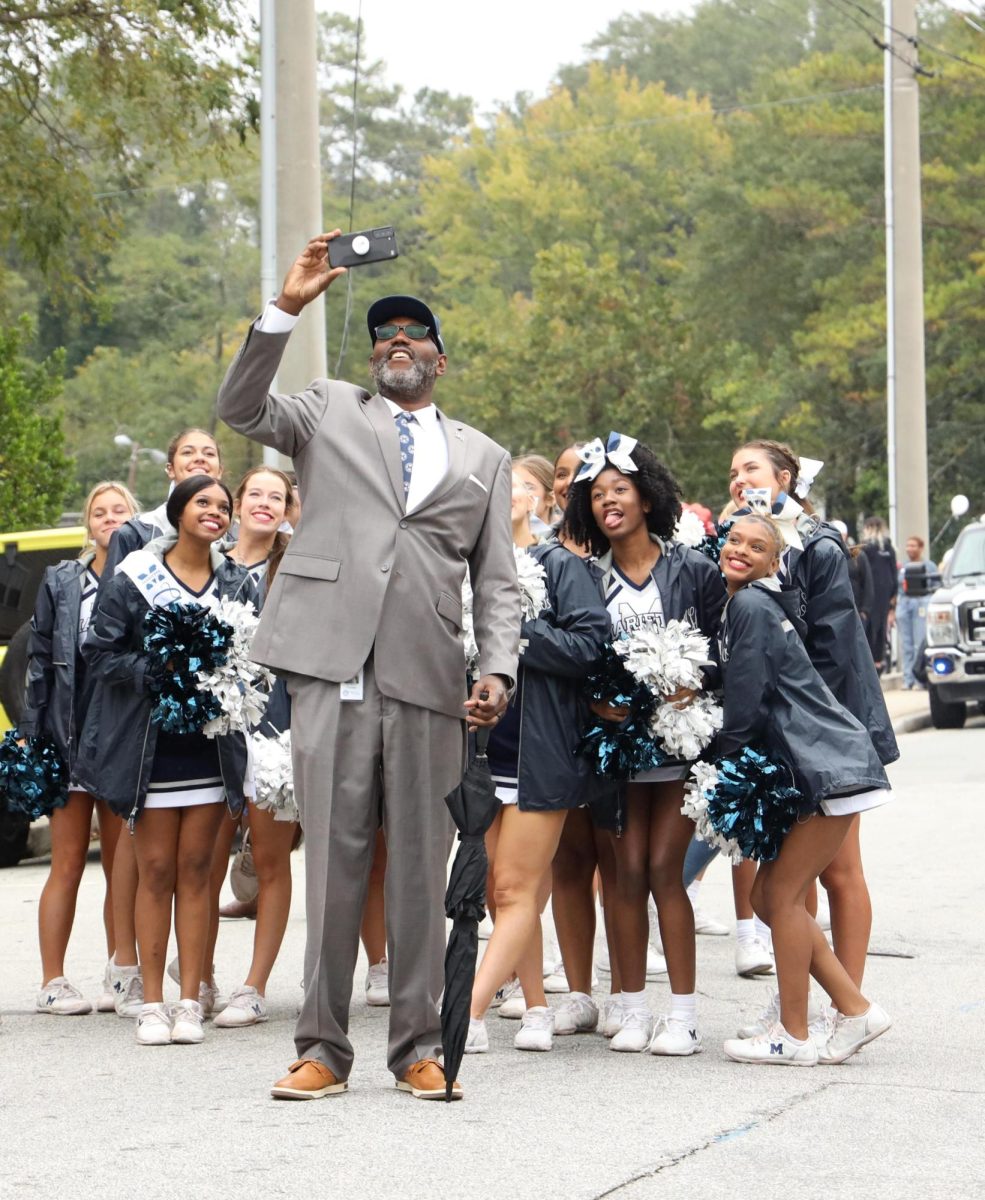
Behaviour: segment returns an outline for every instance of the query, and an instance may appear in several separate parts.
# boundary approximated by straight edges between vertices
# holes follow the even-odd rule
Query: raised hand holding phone
[[[293,315],[298,315],[306,305],[323,293],[335,279],[347,272],[345,267],[332,268],[329,263],[328,246],[331,241],[341,236],[341,230],[337,228],[311,239],[289,269],[276,302],[278,308]]]

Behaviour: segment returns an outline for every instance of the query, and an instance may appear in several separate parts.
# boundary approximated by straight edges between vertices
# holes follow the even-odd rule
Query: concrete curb
[[[927,729],[932,727],[932,720],[929,713],[917,713],[905,717],[894,723],[893,728],[895,734],[912,733]]]

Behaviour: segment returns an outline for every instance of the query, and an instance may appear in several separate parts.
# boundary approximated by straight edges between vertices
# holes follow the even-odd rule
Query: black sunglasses
[[[403,325],[392,323],[387,323],[376,327],[374,331],[376,340],[390,340],[396,336],[398,332],[404,332],[407,337],[412,340],[424,340],[430,336],[430,329],[428,325],[417,323],[410,323]]]

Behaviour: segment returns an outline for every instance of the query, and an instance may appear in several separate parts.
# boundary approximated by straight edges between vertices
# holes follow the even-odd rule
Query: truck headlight
[[[927,623],[927,642],[929,646],[944,645],[955,645],[958,640],[954,609],[950,604],[928,606]]]

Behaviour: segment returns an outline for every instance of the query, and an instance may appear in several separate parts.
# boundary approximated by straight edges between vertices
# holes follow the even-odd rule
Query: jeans
[[[914,659],[925,637],[928,597],[918,597],[900,596],[897,602],[896,619],[899,632],[901,661],[904,687],[912,687],[917,683],[914,674]]]
[[[683,871],[683,882],[685,887],[689,886],[697,876],[719,853],[718,848],[693,836],[686,855]]]

